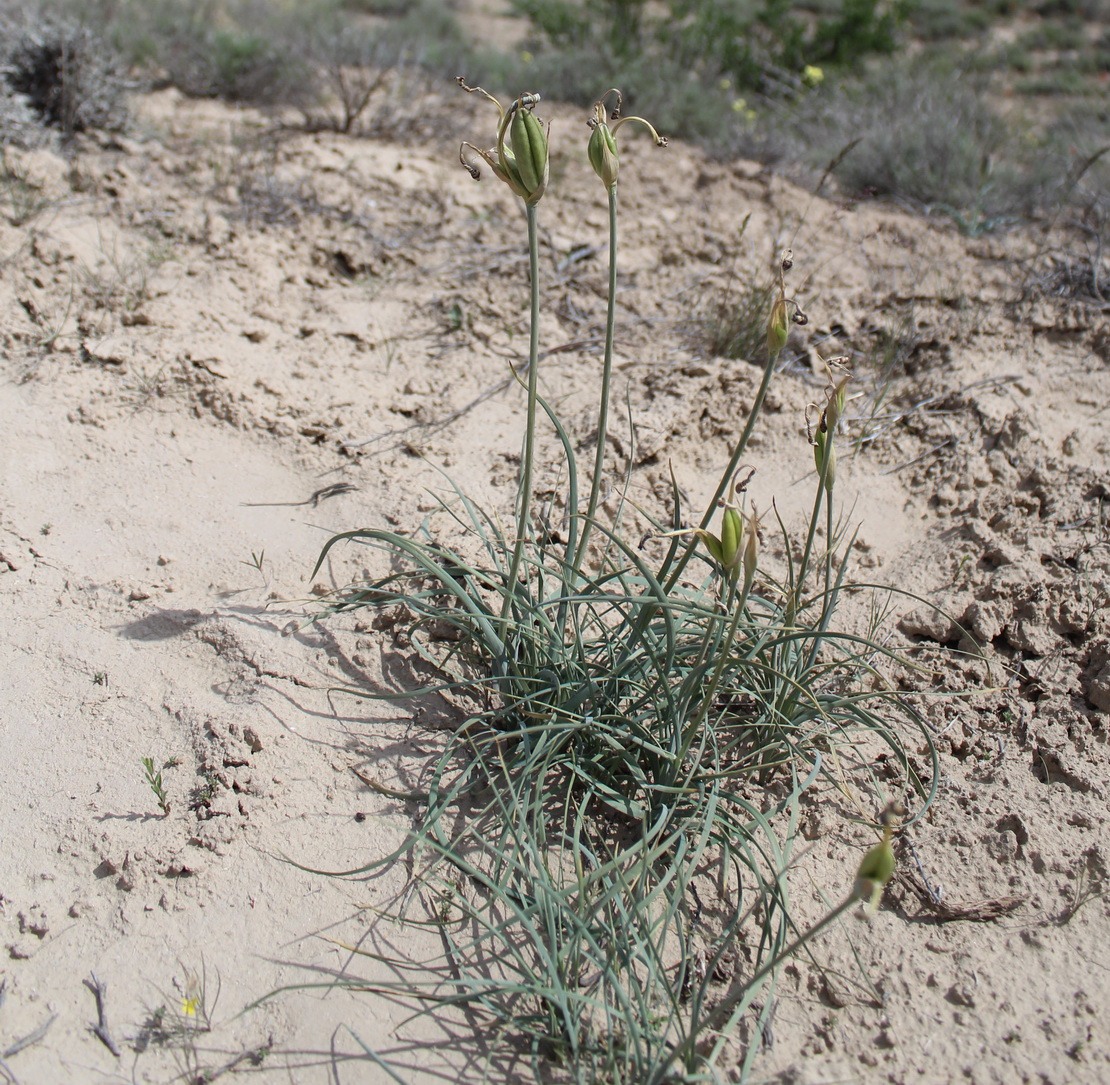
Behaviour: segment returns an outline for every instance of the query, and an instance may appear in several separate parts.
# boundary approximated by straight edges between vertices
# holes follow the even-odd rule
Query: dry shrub
[[[128,86],[119,57],[90,28],[65,17],[41,16],[32,25],[4,27],[9,44],[4,56],[3,79],[13,97],[4,104],[3,117],[4,132],[33,138],[33,123],[60,130],[66,136],[92,128],[120,128],[126,119],[125,92]]]

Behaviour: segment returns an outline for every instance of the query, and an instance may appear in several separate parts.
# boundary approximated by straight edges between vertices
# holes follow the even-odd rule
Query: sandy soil
[[[377,878],[327,878],[301,869],[351,870],[400,846],[416,809],[367,788],[351,769],[409,783],[438,741],[432,706],[403,711],[334,691],[388,686],[405,649],[367,619],[308,624],[315,598],[362,575],[366,553],[340,550],[312,583],[307,574],[329,533],[360,526],[415,526],[447,488],[441,469],[494,509],[512,506],[523,398],[506,376],[527,349],[523,218],[503,185],[473,182],[456,164],[458,138],[489,142],[490,115],[464,96],[425,100],[404,134],[362,138],[275,131],[270,118],[166,91],[138,99],[128,137],[87,137],[71,155],[6,152],[42,205],[9,203],[0,231],[0,783],[7,798],[0,816],[0,1054],[49,1023],[44,1036],[0,1061],[0,1072],[24,1082],[167,1082],[230,1066],[275,1082],[391,1081],[364,1046],[396,1059],[406,1080],[476,1080],[481,1053],[462,1022],[418,1020],[383,998],[328,987],[335,970],[388,975],[328,938],[419,956],[419,939],[375,917],[406,885],[404,864]],[[767,276],[778,248],[793,245],[796,293],[812,320],[776,383],[752,452],[754,498],[797,525],[813,490],[803,412],[818,394],[818,356],[869,348],[886,330],[902,345],[890,383],[859,367],[837,489],[861,532],[852,555],[856,580],[893,584],[939,604],[944,613],[896,599],[885,629],[914,663],[898,675],[935,728],[943,779],[934,809],[901,840],[901,873],[874,921],[849,920],[783,973],[757,1072],[774,1082],[1098,1082],[1110,1079],[1110,938],[1107,714],[1110,709],[1110,545],[1106,531],[1110,344],[1105,308],[1073,296],[1040,235],[972,239],[890,208],[815,198],[752,163],[716,164],[677,142],[664,152],[636,140],[624,147],[618,365],[636,439],[619,426],[612,440],[637,502],[659,501],[672,464],[694,507],[706,500],[759,377],[756,365],[709,356],[697,334],[699,314],[730,284]],[[585,117],[553,107],[553,188],[542,204],[543,382],[578,440],[589,440],[604,311],[606,225],[601,190],[585,164]],[[808,807],[809,850],[793,876],[798,907],[817,910],[819,887],[846,886],[866,836],[836,792]],[[92,974],[102,982],[114,1055],[96,1034]],[[139,761],[160,766],[171,811],[163,817]],[[210,1033],[183,1011],[203,976]]]

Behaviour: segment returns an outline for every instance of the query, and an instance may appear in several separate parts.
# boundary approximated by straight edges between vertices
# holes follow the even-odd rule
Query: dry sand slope
[[[405,865],[374,879],[329,880],[282,861],[350,870],[397,847],[417,809],[366,788],[351,768],[407,785],[437,742],[433,707],[401,711],[330,691],[388,684],[405,658],[404,644],[366,620],[305,625],[313,597],[360,575],[368,555],[342,550],[312,584],[305,577],[329,532],[359,526],[415,526],[446,488],[439,467],[492,507],[509,508],[515,480],[523,395],[505,377],[526,348],[523,222],[504,185],[472,182],[454,162],[454,139],[488,140],[489,114],[452,99],[447,130],[411,132],[404,143],[285,132],[279,139],[261,116],[164,92],[140,100],[128,139],[88,139],[72,157],[8,154],[36,187],[0,224],[0,781],[5,799],[0,817],[0,1053],[51,1021],[45,1036],[0,1063],[22,1082],[168,1081],[234,1064],[276,1082],[391,1081],[354,1039],[395,1056],[409,1080],[477,1077],[465,1021],[402,1025],[408,1011],[374,996],[317,989],[282,993],[240,1017],[241,1008],[284,984],[323,983],[351,960],[329,937],[419,956],[419,939],[373,916],[405,886]],[[707,498],[756,383],[757,366],[708,356],[696,336],[698,314],[728,285],[765,275],[779,246],[794,245],[794,287],[812,319],[753,446],[754,497],[796,523],[811,491],[803,409],[818,394],[813,359],[894,334],[902,354],[885,395],[865,366],[855,384],[839,489],[862,530],[852,555],[855,579],[896,584],[939,602],[950,619],[922,607],[886,628],[917,665],[901,674],[937,730],[943,780],[934,811],[903,842],[901,874],[874,922],[847,921],[805,960],[785,969],[759,1072],[775,1081],[1096,1082],[1110,1079],[1110,929],[1108,820],[1110,344],[1106,311],[1055,290],[1040,238],[969,239],[893,210],[818,200],[750,163],[713,164],[691,149],[631,142],[623,154],[618,368],[631,419],[613,435],[636,502],[658,501],[672,464],[694,507]],[[542,205],[544,383],[578,440],[588,441],[604,307],[604,200],[585,164],[583,116],[555,109],[553,185]],[[819,887],[845,887],[866,837],[839,795],[829,792],[808,807],[804,831],[813,844],[793,876],[798,907],[816,913]],[[179,1042],[191,975],[204,975],[213,1031]],[[118,1057],[96,1036],[91,974],[107,985],[106,1020]],[[148,756],[161,768],[171,812],[163,818],[139,763]],[[958,655],[961,621],[982,652]],[[926,693],[988,690],[939,701]]]

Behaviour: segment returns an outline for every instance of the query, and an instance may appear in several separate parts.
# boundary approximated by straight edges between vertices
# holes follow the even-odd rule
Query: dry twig
[[[84,985],[93,993],[96,1001],[98,1020],[91,1030],[102,1042],[114,1056],[119,1057],[121,1052],[110,1034],[106,1013],[106,984],[99,981],[95,973],[91,973],[89,978],[83,980]]]
[[[902,871],[897,876],[898,883],[917,896],[924,911],[931,911],[937,923],[957,921],[986,922],[998,919],[1013,912],[1025,902],[1026,896],[1015,896],[1000,898],[990,898],[964,904],[956,904],[943,900],[938,900],[918,875]]]

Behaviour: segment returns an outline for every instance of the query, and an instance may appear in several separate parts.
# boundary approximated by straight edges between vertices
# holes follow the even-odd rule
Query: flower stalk
[[[621,117],[623,98],[616,88],[608,90],[594,105],[592,118],[588,122],[592,130],[588,146],[588,159],[607,192],[609,224],[607,315],[596,446],[590,494],[582,532],[570,561],[571,569],[579,570],[588,553],[587,546],[596,516],[604,470],[612,376],[617,286],[617,181],[619,170],[619,158],[616,134],[625,123],[636,122],[647,128],[657,146],[666,147],[668,142],[648,121],[640,117]],[[615,103],[607,121],[606,101],[615,96]],[[610,129],[608,119],[614,122]]]
[[[829,382],[825,389],[826,405],[821,411],[816,429],[810,438],[813,448],[818,477],[818,485],[806,540],[793,594],[792,608],[795,612],[805,585],[822,504],[825,504],[826,554],[825,566],[826,594],[829,597],[832,581],[832,560],[834,525],[834,513],[832,497],[836,474],[835,432],[844,408],[846,387],[851,375],[843,363],[847,359],[835,358],[826,363]]]
[[[779,288],[768,319],[767,336],[768,354],[760,384],[748,415],[747,421],[732,451],[729,461],[699,525],[701,529],[706,528],[716,507],[721,500],[742,459],[757,421],[761,414],[766,394],[777,365],[779,356],[787,341],[791,323],[801,326],[808,324],[808,318],[795,300],[786,296],[785,275],[793,266],[792,251],[788,249],[781,254],[778,268]],[[694,552],[693,542],[679,558],[665,584],[667,590],[673,588]]]
[[[732,1032],[738,1007],[742,1010],[746,994],[783,962],[818,936],[858,902],[866,902],[865,914],[869,916],[876,914],[883,889],[893,876],[897,864],[891,842],[898,816],[905,811],[894,803],[886,807],[881,816],[882,840],[865,854],[858,867],[853,889],[843,901],[792,942],[765,962],[751,977],[736,985],[714,1009],[706,1024],[706,1031],[719,1034],[706,1061],[713,1066]]]
[[[501,614],[501,639],[504,644],[507,624],[511,613],[526,542],[532,533],[531,508],[538,395],[538,327],[539,323],[538,242],[535,203],[526,203],[530,280],[530,319],[529,358],[527,380],[527,415],[523,456],[518,484],[518,503],[516,519],[516,533]]]
[[[539,93],[523,93],[508,108],[482,88],[469,86],[461,75],[456,81],[465,92],[482,95],[497,108],[499,119],[494,149],[486,151],[465,140],[460,147],[460,161],[476,181],[481,175],[479,167],[466,156],[468,150],[484,162],[524,203],[526,212],[530,279],[530,326],[525,439],[518,482],[515,534],[498,629],[499,641],[505,647],[526,544],[532,535],[531,510],[538,395],[538,336],[539,314],[538,245],[536,205],[545,192],[549,177],[547,133],[532,111],[540,99]],[[502,667],[508,667],[510,660],[501,660]]]

